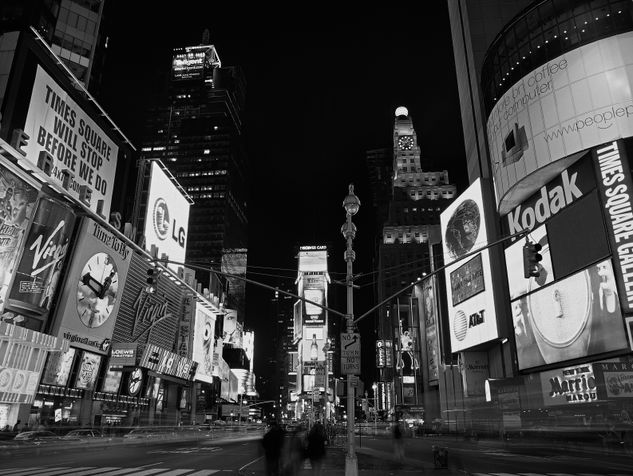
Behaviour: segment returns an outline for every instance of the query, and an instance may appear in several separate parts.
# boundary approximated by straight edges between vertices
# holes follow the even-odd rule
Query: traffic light
[[[146,280],[147,284],[147,288],[146,288],[149,293],[154,292],[156,288],[158,280],[158,276],[159,270],[155,267],[151,267],[147,269],[147,278]]]
[[[542,256],[539,252],[543,247],[538,243],[526,242],[523,248],[524,277],[527,278],[533,277],[538,278],[541,273],[541,265],[538,263],[542,260]]]

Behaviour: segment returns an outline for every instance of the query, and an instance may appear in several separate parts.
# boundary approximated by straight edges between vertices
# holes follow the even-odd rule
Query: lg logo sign
[[[185,248],[186,234],[185,228],[181,226],[179,227],[175,219],[172,219],[166,201],[162,198],[158,198],[154,203],[152,217],[153,215],[153,224],[157,237],[162,241],[166,240],[171,233],[171,237],[180,247]]]

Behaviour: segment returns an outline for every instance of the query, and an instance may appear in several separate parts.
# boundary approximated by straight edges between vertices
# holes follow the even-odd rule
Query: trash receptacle
[[[434,464],[436,469],[444,468],[448,468],[448,447],[442,447],[438,445],[433,445],[432,448]]]

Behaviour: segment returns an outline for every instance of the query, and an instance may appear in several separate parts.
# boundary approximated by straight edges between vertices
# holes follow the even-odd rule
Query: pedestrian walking
[[[306,454],[306,449],[303,440],[299,431],[296,430],[292,432],[287,444],[286,460],[283,465],[283,476],[295,476],[299,475],[304,458]]]
[[[310,461],[312,468],[312,474],[315,476],[320,476],[322,471],[323,459],[325,456],[326,450],[325,446],[326,440],[326,435],[324,426],[319,422],[317,421],[310,430],[307,437],[307,455]]]
[[[404,458],[404,448],[403,435],[402,430],[399,423],[395,422],[393,429],[393,441],[394,455],[398,462],[402,462]]]
[[[272,422],[269,429],[263,437],[262,444],[266,461],[266,472],[267,476],[280,476],[280,467],[281,453],[285,436],[282,428],[280,428],[277,422]]]
[[[13,432],[19,432],[20,430],[20,426],[21,420],[18,419],[14,426],[13,427]]]

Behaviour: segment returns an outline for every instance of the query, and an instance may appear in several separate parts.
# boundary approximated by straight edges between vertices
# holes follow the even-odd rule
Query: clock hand
[[[100,295],[102,291],[98,290],[93,287],[92,282],[96,283],[102,289],[102,285],[91,276],[90,273],[86,273],[82,278],[82,284],[83,284],[89,288],[98,296]]]
[[[111,286],[114,275],[116,274],[114,270],[110,273],[110,275],[105,278],[104,282],[101,286],[102,288],[101,292],[98,297],[101,299],[103,298],[106,292],[110,287]]]

